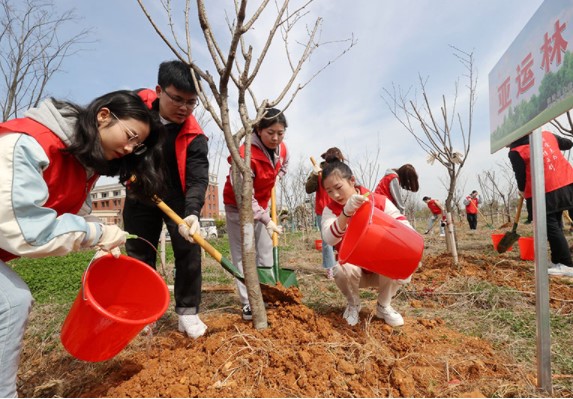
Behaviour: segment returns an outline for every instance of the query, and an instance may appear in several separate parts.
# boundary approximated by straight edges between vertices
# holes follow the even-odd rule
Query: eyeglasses
[[[128,142],[135,142],[132,148],[132,153],[136,155],[140,155],[146,152],[147,148],[145,144],[135,141],[140,137],[135,133],[124,124],[114,113],[110,111],[111,115],[115,118],[123,129],[126,134],[128,138]]]
[[[175,97],[170,94],[164,89],[163,90],[163,91],[175,106],[180,107],[184,106],[188,109],[192,110],[194,109],[199,105],[199,101],[196,99],[187,100],[187,101],[181,98],[177,97]]]

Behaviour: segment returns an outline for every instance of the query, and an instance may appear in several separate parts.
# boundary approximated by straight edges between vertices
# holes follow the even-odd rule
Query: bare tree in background
[[[314,226],[313,197],[305,192],[305,185],[309,171],[308,162],[303,162],[302,158],[298,160],[297,166],[289,165],[289,173],[279,180],[279,190],[276,195],[281,199],[281,207],[288,209],[288,218],[291,226],[300,227],[306,231]],[[309,208],[311,212],[308,212]]]
[[[428,155],[428,162],[432,164],[436,161],[446,169],[448,178],[446,189],[448,194],[445,202],[446,212],[451,212],[455,195],[457,180],[469,154],[471,141],[473,116],[476,99],[477,76],[474,72],[474,62],[473,53],[468,53],[453,47],[454,55],[465,68],[467,107],[463,116],[456,108],[459,94],[459,78],[455,84],[455,92],[449,104],[444,94],[438,109],[432,105],[427,89],[427,80],[419,76],[419,83],[423,101],[419,105],[415,95],[411,97],[409,90],[404,92],[401,88],[394,85],[392,91],[385,89],[382,96],[390,111],[406,130],[410,134],[415,138],[418,144]],[[454,240],[449,234],[449,229],[447,242],[452,244],[451,249],[457,264],[457,253]]]
[[[501,213],[502,219],[507,222],[511,222],[512,212],[510,206],[518,200],[518,192],[513,172],[508,160],[504,162],[497,164],[496,170],[488,170],[484,171],[478,175],[478,180],[484,199],[484,208],[489,211],[491,221],[494,222],[494,215],[498,215]]]
[[[384,89],[383,98],[393,115],[416,140],[418,144],[428,155],[429,163],[436,161],[446,169],[448,177],[447,185],[448,195],[445,202],[446,210],[451,211],[457,180],[470,151],[474,108],[476,100],[477,77],[474,71],[474,64],[473,53],[467,53],[453,47],[455,57],[460,61],[466,70],[467,107],[465,117],[456,110],[459,93],[459,79],[455,84],[454,96],[449,104],[443,94],[438,114],[431,103],[427,90],[427,80],[419,76],[419,83],[423,99],[422,103],[418,105],[416,97],[410,98],[409,91],[403,92],[400,87],[393,86],[393,90]]]
[[[352,162],[352,170],[358,182],[363,186],[369,190],[375,190],[381,178],[380,163],[379,164],[380,152],[380,146],[377,150],[372,159],[367,151],[364,156],[359,157],[360,161],[356,162]]]
[[[353,39],[337,42],[322,42],[320,36],[323,21],[321,17],[308,22],[311,0],[293,5],[287,0],[273,2],[262,0],[247,9],[247,0],[236,0],[232,2],[208,2],[197,0],[193,7],[190,0],[181,3],[162,0],[163,11],[154,18],[144,4],[144,0],[137,0],[140,7],[156,31],[176,57],[190,66],[203,105],[223,134],[232,158],[232,170],[235,193],[239,205],[243,242],[242,258],[247,291],[253,314],[254,328],[262,329],[268,326],[255,263],[254,226],[251,204],[253,185],[250,166],[251,156],[251,134],[253,125],[263,117],[266,108],[284,104],[281,109],[286,110],[301,90],[326,67],[356,44]],[[303,67],[319,47],[324,50],[330,47],[326,44],[335,44],[339,52],[330,60],[303,79],[301,73]],[[213,69],[209,71],[194,57],[196,45],[207,51]],[[267,87],[268,91],[261,95],[261,87],[254,84],[266,77],[272,77],[273,87]],[[242,123],[237,131],[232,130],[233,110],[236,119]],[[216,28],[212,21],[218,23],[224,19],[227,29]],[[206,85],[213,98],[213,102],[209,101],[202,85]],[[240,155],[239,148],[243,139],[245,146],[244,160]],[[158,23],[166,19],[168,24],[163,30]],[[264,32],[264,38],[256,38],[257,32]],[[306,24],[303,29],[294,29],[299,24]],[[178,4],[183,10],[173,10]],[[156,2],[149,0],[149,4],[155,6]],[[285,66],[285,71],[277,72]]]
[[[60,14],[55,13],[55,4],[51,1],[29,0],[25,1],[5,0],[0,0],[0,68],[2,83],[0,87],[0,104],[3,121],[13,118],[19,117],[21,113],[29,108],[37,106],[46,95],[46,86],[55,73],[61,71],[62,65],[67,58],[81,51],[81,46],[86,44],[90,33],[90,29],[82,29],[76,34],[66,38],[61,34],[62,29],[79,21],[72,9]]]
[[[558,131],[566,136],[573,137],[573,119],[571,115],[571,111],[567,111],[567,112],[559,117],[552,120],[550,122],[553,126],[557,128]],[[561,118],[565,118],[569,126],[565,126],[560,120]]]

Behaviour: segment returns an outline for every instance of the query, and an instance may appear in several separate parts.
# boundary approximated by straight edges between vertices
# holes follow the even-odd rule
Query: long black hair
[[[97,98],[84,108],[75,104],[52,99],[55,106],[59,109],[63,116],[76,116],[77,120],[71,144],[65,151],[73,155],[85,166],[94,170],[96,174],[108,176],[118,176],[120,182],[124,183],[130,180],[133,175],[137,179],[129,185],[131,192],[142,198],[150,198],[155,194],[162,191],[165,179],[160,166],[161,158],[161,146],[164,134],[161,134],[163,127],[158,118],[153,115],[138,95],[132,91],[120,90],[103,95]],[[120,158],[112,160],[105,159],[98,127],[97,114],[104,107],[109,109],[119,119],[127,119],[132,118],[150,126],[150,132],[144,143],[147,148],[146,152],[140,155],[132,153]],[[112,119],[110,123],[115,124],[116,120]]]

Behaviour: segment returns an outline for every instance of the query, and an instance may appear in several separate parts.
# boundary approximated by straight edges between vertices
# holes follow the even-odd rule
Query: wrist
[[[347,215],[344,210],[343,208],[342,213],[346,218],[350,218],[352,216]]]

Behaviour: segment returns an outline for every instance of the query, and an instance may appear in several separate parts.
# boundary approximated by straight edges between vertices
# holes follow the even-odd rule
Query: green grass
[[[36,303],[59,303],[59,304],[72,302],[75,298],[81,285],[82,274],[89,263],[94,254],[94,251],[82,251],[59,257],[33,258],[20,258],[9,262],[15,270],[28,285],[34,297]]]

